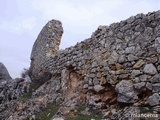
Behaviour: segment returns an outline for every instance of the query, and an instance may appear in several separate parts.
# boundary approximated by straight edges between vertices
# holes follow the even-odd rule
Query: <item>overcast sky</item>
[[[136,14],[141,13],[146,13],[154,11],[160,10],[160,0],[0,0],[0,62],[3,62],[9,71],[9,72],[13,78],[19,77],[21,72],[24,68],[28,68],[30,65],[30,55],[33,44],[42,28],[49,20],[53,19],[57,19],[61,21],[64,29],[64,33],[61,42],[60,48],[63,49],[70,46],[74,45],[78,42],[90,37],[92,33],[96,30],[99,25],[108,25],[114,22],[118,22]]]

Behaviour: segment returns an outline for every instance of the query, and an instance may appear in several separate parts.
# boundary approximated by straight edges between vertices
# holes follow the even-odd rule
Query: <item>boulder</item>
[[[133,83],[132,82],[124,80],[123,80],[117,84],[115,89],[118,94],[117,101],[123,103],[134,103],[134,102],[137,97],[135,90],[134,92]]]

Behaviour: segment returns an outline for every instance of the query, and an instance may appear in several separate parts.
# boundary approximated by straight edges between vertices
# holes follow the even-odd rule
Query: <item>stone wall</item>
[[[61,36],[63,32],[61,25],[59,21],[52,20],[43,28],[36,41],[33,47],[31,58],[31,69],[33,69],[37,72],[33,73],[37,78],[38,74],[42,73],[47,72],[51,73],[52,75],[61,74],[62,70],[66,68],[71,67],[76,71],[83,76],[85,81],[92,80],[99,82],[104,76],[107,82],[114,84],[123,79],[134,79],[142,74],[146,76],[146,80],[150,76],[157,74],[160,70],[159,60],[160,46],[160,28],[159,23],[160,15],[159,11],[145,15],[143,14],[138,14],[118,23],[114,23],[109,26],[101,26],[93,33],[92,37],[81,42],[72,47],[67,48],[64,50],[58,51],[58,44],[59,46]]]
[[[67,100],[74,97],[74,101],[87,103],[89,105],[93,105],[99,108],[106,108],[106,106],[116,103],[116,102],[121,103],[139,105],[146,105],[155,106],[160,104],[160,98],[159,94],[160,90],[160,11],[145,14],[138,14],[129,18],[118,23],[114,23],[109,26],[101,26],[93,33],[91,37],[79,43],[74,46],[61,50],[57,49],[59,44],[62,33],[62,28],[59,22],[57,28],[57,22],[54,20],[56,24],[51,24],[53,29],[49,33],[42,30],[38,38],[34,45],[31,57],[32,62],[31,63],[32,78],[37,79],[41,78],[44,74],[48,73],[52,75],[51,81],[45,83],[42,87],[34,93],[34,97],[35,96],[46,94],[53,94],[54,93],[62,95],[65,103],[67,103]],[[51,49],[47,50],[49,45],[48,42],[53,43],[58,43],[56,47],[52,46]],[[48,39],[52,33],[57,33],[52,35],[54,39]],[[74,104],[73,99],[68,105]],[[50,22],[43,28],[43,29],[47,27]],[[61,98],[54,98],[59,101]],[[45,38],[41,38],[40,36],[45,36]],[[53,50],[57,52],[49,52]],[[59,36],[55,38],[55,36]]]
[[[48,22],[41,31],[39,35],[38,36],[37,40],[35,42],[32,50],[31,59],[32,63],[31,61],[31,67],[32,75],[37,74],[37,69],[41,69],[41,67],[52,55],[56,54],[59,49],[60,40],[62,35],[63,31],[62,25],[60,21],[52,20]]]

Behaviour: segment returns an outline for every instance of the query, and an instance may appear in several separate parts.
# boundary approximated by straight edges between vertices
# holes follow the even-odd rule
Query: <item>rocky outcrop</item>
[[[31,80],[29,76],[25,76],[25,78],[18,78],[12,79],[9,74],[7,69],[6,68],[3,64],[4,63],[0,63],[0,104],[4,104],[2,103],[7,102],[18,98],[23,94],[29,92],[29,88],[30,86]]]
[[[13,107],[13,109],[15,105],[16,107],[17,102],[16,100],[22,96],[23,95],[29,92],[30,91],[31,79],[30,80],[29,76],[25,76],[25,78],[18,78],[12,79],[9,74],[8,71],[5,66],[1,63],[0,64],[0,73],[1,77],[0,82],[0,114],[1,112],[0,117],[0,119],[6,119],[12,111],[8,112],[10,111],[7,110]],[[16,101],[15,102],[13,105],[12,102],[14,100]]]
[[[11,78],[11,77],[8,72],[8,71],[4,65],[2,65],[4,64],[0,62],[0,81],[3,80],[10,80]]]
[[[29,92],[30,86],[31,81],[30,78],[23,78],[25,79],[19,78],[15,78],[17,79],[13,79],[10,81],[5,81],[0,83],[0,104],[4,104],[2,103],[7,102],[18,98],[22,95]]]

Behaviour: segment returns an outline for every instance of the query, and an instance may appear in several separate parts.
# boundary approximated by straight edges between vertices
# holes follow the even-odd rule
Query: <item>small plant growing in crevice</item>
[[[140,107],[140,112],[143,113],[153,113],[153,109],[148,107]]]
[[[36,116],[36,120],[51,120],[51,119],[55,114],[58,110],[59,107],[54,103],[49,103],[46,108],[43,108],[42,111],[35,114]]]
[[[84,112],[86,107],[84,105],[80,105],[79,107],[78,105],[76,112],[74,113],[74,117],[68,116],[66,120],[91,120],[92,119],[97,120],[101,120],[102,119],[102,115],[96,110],[92,109],[88,111],[90,113],[88,114],[83,114],[83,110]]]
[[[30,91],[27,93],[22,95],[19,99],[19,100],[23,102],[23,103],[29,100],[29,98],[30,100],[32,96],[32,92]]]

